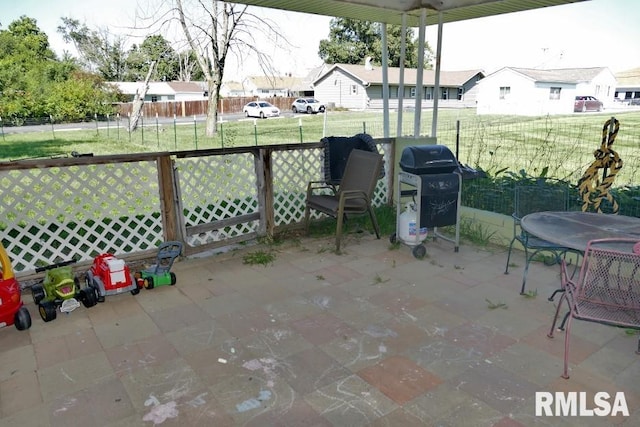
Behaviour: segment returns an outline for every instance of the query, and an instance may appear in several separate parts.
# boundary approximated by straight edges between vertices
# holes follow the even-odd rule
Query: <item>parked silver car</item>
[[[243,107],[243,112],[246,117],[257,117],[261,118],[272,117],[278,117],[280,114],[280,110],[276,107],[268,102],[264,101],[254,101],[250,102]]]
[[[297,98],[292,104],[292,109],[293,113],[304,112],[308,114],[313,114],[320,113],[324,112],[326,108],[324,104],[314,98]]]

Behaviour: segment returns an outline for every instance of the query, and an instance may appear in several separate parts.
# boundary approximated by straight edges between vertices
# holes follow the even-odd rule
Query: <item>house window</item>
[[[510,94],[510,87],[500,87],[499,98],[499,99],[503,100],[507,98]]]
[[[355,85],[351,85],[351,94],[357,94],[358,92],[358,86],[354,84]]]
[[[411,87],[410,90],[410,96],[411,98],[415,98],[416,96],[416,89],[415,87]]]
[[[151,102],[157,102],[158,100],[158,99],[157,95],[152,95],[151,98]]]
[[[426,100],[430,100],[433,99],[433,87],[426,87],[425,90],[425,98]]]
[[[559,100],[560,98],[561,88],[559,87],[552,87],[550,88],[549,99],[552,100]]]
[[[448,99],[448,88],[441,88],[441,99],[446,100]]]
[[[464,90],[461,86],[459,89],[458,87],[458,93],[457,98],[458,100],[462,100],[463,98]]]

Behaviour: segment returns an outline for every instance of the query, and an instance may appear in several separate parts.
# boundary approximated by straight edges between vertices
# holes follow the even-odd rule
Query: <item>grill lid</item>
[[[400,162],[401,169],[406,172],[418,175],[429,174],[450,173],[459,170],[459,165],[455,157],[449,148],[443,145],[423,145],[419,146],[410,146],[403,149]]]

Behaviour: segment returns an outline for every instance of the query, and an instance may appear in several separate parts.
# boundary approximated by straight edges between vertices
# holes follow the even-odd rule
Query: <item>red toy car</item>
[[[19,330],[25,330],[30,328],[32,322],[30,314],[26,307],[24,307],[21,297],[21,291],[19,283],[16,279],[8,256],[2,244],[0,242],[0,327],[8,326],[13,324]]]
[[[106,253],[98,256],[94,260],[90,270],[86,272],[86,286],[95,290],[99,302],[104,302],[105,296],[119,294],[125,292],[130,292],[134,295],[139,293],[140,289],[129,268],[124,261],[115,257],[114,255]]]

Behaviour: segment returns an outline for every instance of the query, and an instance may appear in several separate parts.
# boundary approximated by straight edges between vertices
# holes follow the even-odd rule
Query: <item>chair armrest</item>
[[[370,203],[368,196],[365,191],[357,190],[349,190],[347,191],[341,191],[339,194],[339,207],[343,208],[347,200],[354,200],[358,199],[363,200],[368,206]]]
[[[330,184],[325,183],[327,182],[321,181],[311,181],[308,183],[307,190],[307,198],[308,198],[312,195],[315,190],[327,189],[331,190],[334,195],[335,195],[337,191],[334,185]]]
[[[357,199],[361,198],[367,200],[368,198],[367,194],[363,191],[359,190],[347,190],[349,191],[344,191],[340,192],[340,198],[349,199]]]
[[[561,289],[566,291],[567,288],[570,288],[571,290],[575,290],[576,285],[575,284],[570,277],[567,270],[567,263],[565,259],[562,259],[561,264],[561,269],[560,273],[561,279]]]

